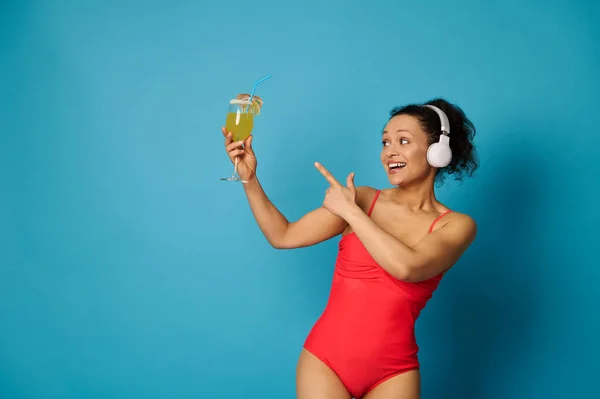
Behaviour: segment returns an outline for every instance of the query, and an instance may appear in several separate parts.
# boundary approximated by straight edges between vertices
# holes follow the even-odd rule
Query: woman
[[[238,170],[240,177],[248,182],[244,188],[255,219],[270,244],[277,249],[311,246],[341,234],[330,297],[325,310],[307,337],[297,365],[297,395],[299,399],[347,399],[420,398],[420,377],[414,328],[418,315],[431,297],[442,277],[456,262],[473,241],[476,234],[476,223],[467,215],[453,211],[437,200],[434,191],[435,182],[441,182],[446,175],[453,175],[458,179],[471,174],[478,166],[473,143],[475,128],[460,108],[442,99],[437,99],[421,105],[414,104],[393,109],[382,135],[381,163],[393,188],[378,190],[367,186],[355,187],[352,172],[343,186],[319,163],[314,164],[330,184],[321,207],[311,211],[295,222],[289,222],[267,197],[256,176],[257,159],[252,149],[252,135],[244,142],[232,142],[231,135],[223,128],[226,150],[232,162],[238,157]],[[451,154],[443,148],[448,139]]]

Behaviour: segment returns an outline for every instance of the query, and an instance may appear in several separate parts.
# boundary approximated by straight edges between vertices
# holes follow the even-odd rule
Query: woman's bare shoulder
[[[436,227],[436,229],[440,228],[451,223],[455,226],[458,225],[462,228],[472,232],[475,235],[477,228],[477,224],[473,217],[466,213],[451,209],[447,207],[443,207],[447,210],[443,210],[440,216],[444,215]]]
[[[356,186],[356,202],[363,210],[368,209],[374,199],[376,193],[377,193],[378,189],[368,186]]]

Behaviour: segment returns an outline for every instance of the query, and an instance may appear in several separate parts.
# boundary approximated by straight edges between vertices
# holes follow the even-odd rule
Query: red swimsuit
[[[305,341],[304,348],[313,354],[330,367],[338,376],[354,398],[360,398],[380,383],[400,373],[419,368],[414,328],[417,318],[441,280],[443,272],[427,280],[415,283],[403,282],[393,277],[377,264],[353,232],[341,238],[329,300],[327,306]],[[369,217],[380,194],[378,190],[368,212]],[[430,234],[436,222],[449,211],[436,218],[429,230]]]

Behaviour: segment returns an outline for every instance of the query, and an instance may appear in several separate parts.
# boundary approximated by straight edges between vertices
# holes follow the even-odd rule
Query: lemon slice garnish
[[[252,99],[251,104],[247,105],[244,105],[244,111],[252,111],[254,115],[259,115],[263,104],[263,100],[258,96],[254,95]],[[250,98],[250,94],[245,93],[237,95],[236,97],[237,99],[242,100],[248,101]]]

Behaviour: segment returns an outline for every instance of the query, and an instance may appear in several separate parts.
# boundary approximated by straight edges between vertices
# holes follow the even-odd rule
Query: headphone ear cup
[[[439,141],[430,145],[427,151],[427,161],[432,167],[441,168],[448,166],[452,159],[452,152],[450,146],[449,136],[450,130],[450,123],[445,113],[437,107],[432,105],[424,105],[434,110],[440,118],[441,130],[441,134],[439,137]]]
[[[430,165],[437,168],[442,168],[447,166],[450,164],[452,157],[452,152],[450,148],[447,144],[441,142],[437,142],[430,145],[427,152],[427,160]]]

